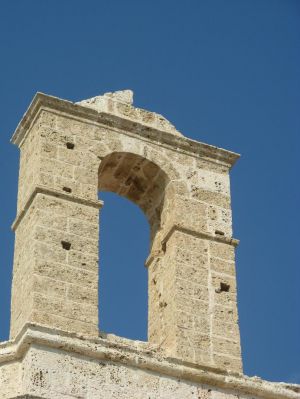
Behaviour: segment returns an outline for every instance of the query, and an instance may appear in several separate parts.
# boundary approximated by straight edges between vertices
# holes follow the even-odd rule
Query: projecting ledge
[[[18,226],[25,215],[30,206],[34,199],[38,194],[42,194],[69,201],[96,208],[101,209],[104,204],[104,202],[100,200],[92,200],[80,197],[81,196],[75,195],[67,194],[57,190],[53,189],[49,189],[46,187],[40,186],[36,186],[27,200],[22,210],[17,214],[16,218],[11,227],[14,232]]]
[[[75,103],[42,93],[37,92],[13,135],[11,141],[15,145],[21,146],[26,137],[31,125],[42,109],[53,113],[70,117],[89,123],[100,123],[119,130],[124,134],[129,133],[140,138],[142,137],[146,140],[152,142],[174,149],[179,152],[202,158],[206,158],[215,162],[224,164],[229,167],[233,166],[240,156],[239,154],[211,145],[190,139],[182,135],[167,121],[161,124],[157,123],[152,124],[146,123],[144,118],[138,117],[143,110],[138,109],[139,111],[134,118],[125,113],[115,112],[111,113],[104,109],[101,111],[87,105],[85,100],[84,105],[80,103]],[[155,120],[166,119],[158,115]],[[147,114],[150,112],[144,110]]]
[[[60,354],[85,358],[85,362],[92,361],[110,362],[125,367],[132,367],[141,371],[155,373],[166,378],[173,377],[194,384],[204,384],[210,389],[221,389],[227,391],[233,391],[237,394],[252,395],[267,399],[299,399],[300,386],[288,384],[267,382],[255,377],[250,378],[241,374],[226,372],[220,370],[197,365],[170,358],[165,357],[153,346],[144,342],[130,340],[109,335],[96,339],[91,339],[81,336],[36,325],[27,324],[15,340],[0,344],[0,369],[10,362],[21,362],[28,351],[32,348],[36,351],[43,351]],[[0,386],[4,383],[0,379]]]

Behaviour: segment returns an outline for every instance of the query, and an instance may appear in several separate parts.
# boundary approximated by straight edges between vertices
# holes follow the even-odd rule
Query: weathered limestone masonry
[[[168,355],[191,362],[237,371],[242,371],[236,297],[234,251],[237,241],[232,238],[229,181],[229,169],[239,156],[233,153],[186,139],[168,122],[158,115],[131,106],[131,92],[125,91],[84,101],[76,105],[38,93],[12,140],[21,149],[20,181],[18,199],[18,214],[14,225],[16,240],[12,303],[11,338],[15,338],[27,321],[95,337],[98,333],[98,211],[102,204],[97,198],[99,189],[113,191],[132,200],[145,212],[151,227],[151,248],[147,264],[149,271],[149,342],[156,344]]]
[[[13,226],[16,233],[13,277],[10,342],[0,344],[0,398],[90,399],[103,398],[195,399],[264,398],[299,398],[300,387],[292,385],[271,383],[243,376],[237,311],[234,251],[238,241],[232,238],[229,171],[239,156],[234,153],[186,138],[161,115],[133,107],[131,91],[125,90],[74,103],[38,93],[20,123],[12,140],[21,150],[17,216]],[[144,211],[151,228],[150,251],[146,263],[149,273],[149,294],[148,343],[137,342],[98,332],[98,254],[99,212],[103,204],[98,198],[98,191],[111,191],[130,199]]]

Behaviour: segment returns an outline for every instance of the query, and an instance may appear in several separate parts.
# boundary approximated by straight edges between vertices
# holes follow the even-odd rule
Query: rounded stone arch
[[[174,165],[168,154],[165,153],[164,149],[161,148],[158,150],[153,146],[140,140],[138,141],[135,139],[128,138],[125,140],[121,137],[117,138],[115,135],[112,140],[111,136],[110,138],[106,137],[102,140],[94,144],[89,148],[89,152],[93,154],[93,158],[94,157],[101,160],[107,156],[111,153],[116,152],[126,152],[130,153],[135,154],[152,162],[158,166],[168,177],[170,181],[177,180],[181,179],[182,177],[179,172]]]
[[[165,194],[166,188],[170,180],[168,176],[159,166],[148,159],[137,154],[129,152],[111,152],[102,158],[98,172],[98,191],[108,191],[113,192],[128,199],[140,207],[146,216],[150,225],[151,237],[151,247],[158,231],[161,229],[161,216],[164,206]]]

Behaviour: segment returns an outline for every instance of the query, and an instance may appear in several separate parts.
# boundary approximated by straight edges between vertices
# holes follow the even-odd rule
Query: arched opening
[[[110,192],[101,192],[100,195],[105,204],[101,213],[100,240],[100,251],[99,256],[101,268],[100,272],[99,285],[100,330],[128,338],[147,341],[147,284],[147,270],[143,265],[149,249],[149,225],[142,211],[135,205],[126,199]]]
[[[99,197],[105,201],[100,217],[99,306],[99,322],[101,331],[110,332],[133,339],[147,340],[147,271],[144,267],[145,261],[151,250],[161,226],[161,214],[164,204],[164,194],[168,180],[166,174],[154,163],[136,154],[115,152],[103,158],[99,168]],[[146,227],[145,220],[149,220]],[[134,205],[138,205],[140,210]]]

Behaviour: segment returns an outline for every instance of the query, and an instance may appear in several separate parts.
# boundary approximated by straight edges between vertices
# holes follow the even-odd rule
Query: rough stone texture
[[[91,339],[86,337],[45,328],[40,326],[26,325],[15,341],[0,344],[0,375],[1,399],[114,399],[146,399],[277,399],[300,399],[300,386],[279,383],[270,383],[255,377],[251,378],[238,374],[229,374],[218,369],[213,369],[166,357],[156,347],[144,342],[133,341],[111,335]]]
[[[133,92],[130,90],[125,90],[121,91],[117,91],[112,93],[105,93],[104,95],[98,96],[76,103],[96,110],[99,112],[103,111],[111,114],[115,116],[119,116],[123,118],[127,118],[132,121],[142,122],[143,125],[164,130],[173,134],[182,136],[170,122],[165,118],[162,115],[144,110],[139,108],[133,107]]]
[[[298,398],[295,388],[248,379],[241,374],[242,367],[237,307],[234,251],[238,241],[233,238],[230,202],[229,170],[239,156],[231,152],[191,140],[183,136],[164,118],[157,114],[132,107],[132,91],[123,91],[96,97],[76,104],[38,93],[20,123],[12,139],[21,151],[17,216],[13,226],[16,234],[12,295],[11,342],[0,346],[0,370],[1,398],[49,398],[53,399],[82,398],[202,398],[221,399],[254,397],[273,398]],[[146,263],[149,273],[149,289],[148,344],[109,336],[98,338],[98,266],[99,210],[103,204],[97,197],[99,190],[115,192],[131,200],[143,210],[151,227],[150,252]]]
[[[229,179],[229,170],[238,155],[184,138],[171,124],[157,114],[132,107],[132,91],[107,94],[75,104],[38,94],[12,139],[21,148],[20,178],[18,200],[18,215],[15,223],[16,243],[12,303],[11,338],[15,337],[27,321],[95,336],[98,331],[97,307],[98,255],[98,210],[102,204],[97,199],[97,191],[113,191],[133,201],[143,210],[149,221],[151,232],[150,254],[147,263],[149,271],[149,341],[158,345],[169,355],[188,361],[240,371],[241,365],[234,267],[234,248],[236,241],[232,239]],[[211,268],[211,261],[232,264],[231,274]],[[225,291],[219,287],[227,286]]]

